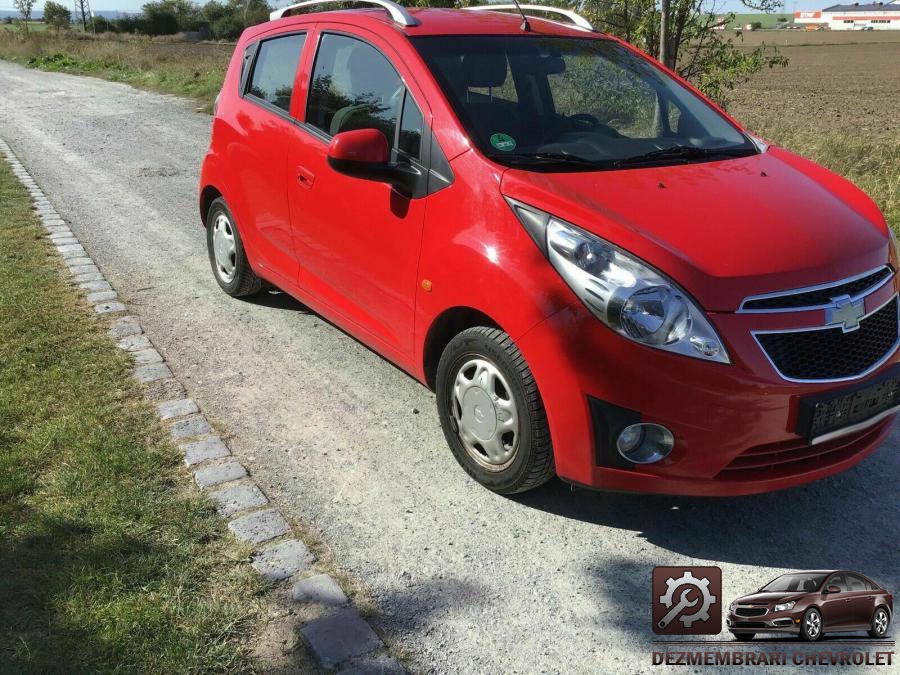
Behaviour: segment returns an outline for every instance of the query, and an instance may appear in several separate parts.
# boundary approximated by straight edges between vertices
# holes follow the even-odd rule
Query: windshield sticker
[[[509,152],[515,150],[517,144],[514,138],[504,133],[495,133],[490,138],[490,142],[493,147],[504,152]]]

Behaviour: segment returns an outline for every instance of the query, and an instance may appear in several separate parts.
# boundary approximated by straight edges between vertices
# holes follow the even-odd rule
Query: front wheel
[[[812,642],[818,640],[821,636],[824,628],[821,615],[817,609],[811,607],[804,615],[801,621],[800,631],[799,636],[802,641]]]
[[[540,486],[554,475],[553,453],[545,410],[533,376],[522,355],[507,333],[495,328],[475,327],[464,331],[453,338],[443,352],[438,366],[436,384],[439,415],[445,436],[456,459],[466,472],[485,487],[502,494],[522,492]]]
[[[869,635],[874,638],[880,639],[885,637],[890,623],[890,617],[886,609],[882,608],[878,608],[875,613],[871,626],[868,632]]]

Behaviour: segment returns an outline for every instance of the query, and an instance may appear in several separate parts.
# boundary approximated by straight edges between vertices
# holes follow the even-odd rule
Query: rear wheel
[[[211,204],[207,217],[207,244],[209,259],[215,278],[222,289],[233,298],[254,294],[262,288],[262,282],[253,271],[247,258],[237,225],[223,198],[217,198]]]
[[[878,608],[875,613],[870,629],[868,633],[871,637],[880,639],[885,637],[890,623],[890,617],[886,609],[882,608]]]
[[[824,628],[821,615],[817,609],[811,607],[804,615],[801,621],[799,636],[801,640],[810,642],[818,640],[821,636]]]
[[[541,485],[554,475],[553,453],[545,410],[533,376],[518,348],[504,331],[488,327],[475,327],[464,331],[453,338],[444,351],[438,366],[436,382],[438,408],[444,434],[457,461],[477,481],[493,491],[504,494],[522,492]]]

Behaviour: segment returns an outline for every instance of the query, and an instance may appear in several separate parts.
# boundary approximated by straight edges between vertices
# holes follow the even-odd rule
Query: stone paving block
[[[94,306],[95,310],[98,314],[112,313],[125,311],[127,309],[123,303],[115,301],[110,301],[106,302],[102,302]]]
[[[73,279],[74,283],[79,283],[89,281],[97,281],[104,280],[103,275],[99,271],[93,272],[74,274]]]
[[[143,389],[144,397],[150,401],[160,402],[170,400],[185,398],[187,394],[183,386],[179,381],[173,378],[163,379],[144,384]]]
[[[117,299],[117,292],[109,290],[110,291],[98,291],[89,293],[86,298],[89,303],[104,302]]]
[[[80,245],[79,240],[72,236],[63,238],[57,239],[52,242],[56,247],[71,245]]]
[[[247,475],[246,469],[238,462],[234,461],[230,461],[221,464],[217,464],[197,469],[194,474],[195,481],[199,487],[205,489],[219,484],[236,480],[246,477]]]
[[[274,509],[269,509],[255,512],[236,518],[228,523],[228,528],[240,541],[251,544],[259,544],[283,535],[289,531],[289,525],[280,512]]]
[[[42,224],[46,227],[66,226],[66,224],[64,220],[58,217],[42,217]]]
[[[382,656],[364,658],[356,660],[346,667],[338,671],[338,675],[406,675],[406,671],[398,661],[388,655],[380,655]]]
[[[136,367],[134,371],[134,375],[141,383],[145,383],[172,377],[172,373],[166,364],[162,363],[155,363]]]
[[[80,280],[76,278],[82,275],[95,274],[102,276],[99,270],[95,265],[89,264],[82,264],[84,265],[70,267],[70,272],[73,277],[73,280],[78,281]]]
[[[346,608],[312,621],[300,630],[317,660],[324,668],[332,668],[345,661],[368,653],[383,646],[381,641],[369,625],[354,608]]]
[[[266,547],[259,550],[253,557],[252,566],[266,581],[273,583],[289,577],[298,572],[306,569],[315,561],[315,557],[301,540],[289,539]]]
[[[179,440],[191,437],[204,435],[212,433],[212,429],[205,418],[200,414],[173,422],[170,428],[170,434],[174,439]],[[162,365],[168,369],[164,364],[154,364],[154,366],[143,366],[146,367],[152,367]]]
[[[45,229],[49,234],[64,233],[69,233],[70,229],[65,225],[45,225]]]
[[[143,332],[136,318],[132,316],[126,316],[118,318],[114,321],[108,332],[110,336],[119,339],[135,335],[139,335]]]
[[[52,232],[48,236],[49,239],[55,242],[61,239],[72,238],[75,237],[68,228],[61,228],[57,230]]]
[[[99,269],[90,257],[81,257],[79,258],[69,258],[64,261],[72,274],[75,275],[87,272],[99,271]]]
[[[339,606],[347,603],[348,599],[338,584],[330,575],[320,574],[302,580],[295,583],[292,589],[292,598],[298,602],[310,602],[328,606]]]
[[[57,250],[63,258],[83,257],[87,255],[85,249],[79,244],[68,244],[61,246],[56,246]]]
[[[252,483],[241,483],[209,493],[210,497],[217,502],[217,512],[224,517],[229,517],[242,511],[267,504],[268,500],[258,487]]]
[[[185,456],[185,465],[192,466],[208,460],[222,458],[230,455],[230,452],[220,438],[213,436],[210,437],[179,445]]]
[[[94,281],[90,282],[84,282],[78,286],[82,289],[92,293],[99,292],[108,292],[113,290],[110,284],[106,281]]]
[[[130,335],[119,340],[118,343],[119,348],[128,351],[136,351],[152,347],[152,345],[147,335],[137,334],[135,335]]]
[[[199,412],[197,404],[192,399],[179,399],[177,400],[167,401],[158,405],[156,409],[161,420],[166,420],[189,415]],[[142,352],[139,351],[135,353],[136,356]]]
[[[163,359],[156,349],[151,347],[149,348],[133,352],[133,357],[137,365],[146,365],[154,363],[161,363]]]

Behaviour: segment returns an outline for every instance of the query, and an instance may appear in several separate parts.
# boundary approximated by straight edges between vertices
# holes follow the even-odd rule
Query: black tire
[[[811,642],[817,641],[824,633],[824,623],[822,619],[821,614],[816,608],[810,608],[804,614],[801,620],[799,637],[802,641]],[[810,632],[812,630],[811,626],[818,626],[818,631],[811,635]]]
[[[212,203],[209,209],[206,222],[208,254],[214,277],[224,292],[233,297],[240,297],[254,294],[261,290],[263,283],[256,275],[252,269],[245,252],[238,227],[224,199],[218,197]],[[217,263],[214,247],[214,229],[222,216],[227,220],[226,230],[229,231],[234,241],[234,251],[231,257],[233,264],[233,276],[229,279]]]
[[[877,639],[882,639],[886,637],[891,623],[891,617],[889,612],[883,607],[877,607],[872,622],[868,631],[868,635]],[[878,628],[879,624],[879,619],[883,617],[884,622],[883,625],[883,629]]]
[[[532,374],[519,350],[508,335],[499,329],[487,327],[473,327],[455,336],[445,348],[438,365],[436,380],[436,391],[439,416],[446,439],[456,459],[466,472],[485,487],[500,494],[512,494],[532,489],[546,482],[555,475],[552,445],[544,406]],[[493,366],[508,386],[501,384],[503,401],[514,402],[515,416],[518,420],[518,433],[508,432],[498,439],[501,444],[509,434],[515,441],[509,443],[510,458],[501,464],[489,466],[487,455],[482,449],[483,458],[477,456],[478,443],[468,449],[460,434],[457,419],[462,410],[455,400],[454,387],[458,373],[474,358]]]
[[[732,634],[735,639],[739,641],[752,641],[755,637],[755,633],[740,633],[732,631]]]

